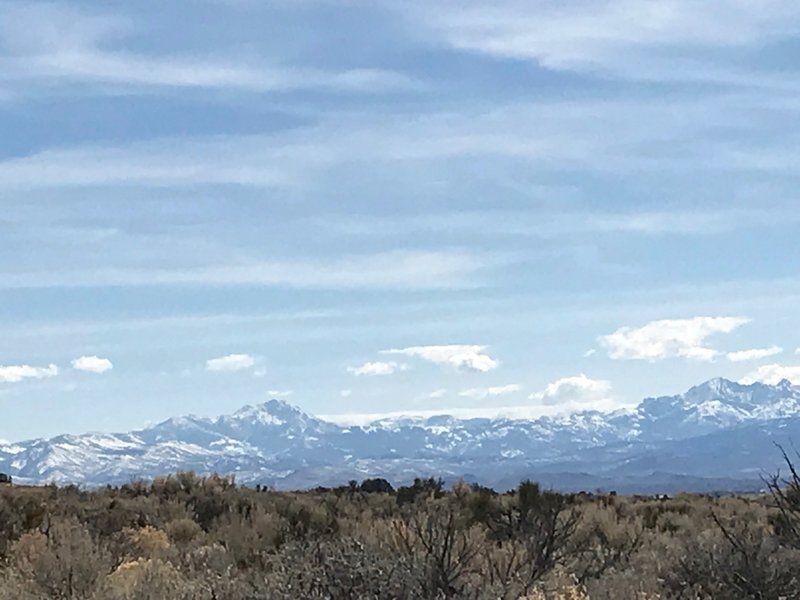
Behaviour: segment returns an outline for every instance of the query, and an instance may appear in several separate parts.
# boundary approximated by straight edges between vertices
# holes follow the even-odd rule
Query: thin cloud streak
[[[266,262],[243,265],[217,266],[177,269],[155,268],[151,269],[111,268],[93,270],[5,273],[0,278],[0,289],[83,288],[122,286],[232,286],[251,285],[305,289],[465,289],[481,285],[475,276],[485,264],[480,258],[460,252],[433,252],[399,251],[346,257],[333,260]]]
[[[480,53],[500,58],[532,61],[546,69],[599,74],[605,77],[651,81],[705,82],[741,86],[785,86],[785,77],[765,77],[756,70],[747,70],[734,61],[727,62],[703,50],[735,48],[755,50],[765,44],[795,33],[793,24],[800,15],[800,9],[792,2],[774,2],[767,6],[726,0],[714,18],[702,6],[688,0],[666,0],[656,3],[639,0],[600,0],[589,7],[583,2],[566,1],[551,5],[510,0],[502,0],[489,6],[470,2],[456,3],[445,0],[405,3],[399,13],[412,16],[415,25],[421,22],[434,38],[459,50]],[[695,50],[695,55],[684,59],[680,53],[668,54],[669,49]]]
[[[391,355],[401,355],[411,357],[417,357],[434,364],[453,367],[458,370],[485,372],[497,369],[499,365],[498,361],[486,353],[486,346],[478,345],[470,345],[453,344],[445,345],[416,346],[398,349],[383,350],[380,354]]]
[[[408,370],[406,365],[392,361],[388,362],[375,361],[377,362],[367,362],[357,367],[349,367],[347,371],[356,376],[384,376],[391,375],[398,371]]]
[[[374,68],[364,68],[330,72],[301,67],[278,67],[262,64],[255,64],[240,57],[225,59],[210,58],[202,59],[165,55],[144,55],[125,50],[114,50],[107,48],[138,32],[131,21],[112,16],[100,17],[52,5],[41,5],[33,7],[5,7],[0,13],[6,23],[14,23],[17,29],[27,31],[24,40],[8,27],[0,27],[0,47],[4,46],[9,50],[0,61],[0,81],[29,87],[40,84],[50,91],[56,83],[104,86],[117,85],[132,88],[166,87],[171,88],[211,88],[265,93],[307,89],[336,90],[363,93],[379,93],[416,88],[419,84],[403,74]]]
[[[783,348],[776,346],[772,346],[768,348],[759,348],[730,352],[726,354],[727,359],[732,362],[740,362],[757,360],[777,355],[783,353]]]
[[[500,386],[494,386],[486,388],[473,388],[465,390],[459,393],[459,396],[480,400],[488,398],[511,394],[521,391],[524,388],[518,384],[507,384]]]
[[[791,154],[794,150],[777,139],[766,146],[753,141],[743,145],[715,137],[714,129],[740,126],[755,109],[764,110],[760,97],[742,95],[721,97],[710,96],[700,103],[680,98],[643,103],[630,100],[537,101],[501,104],[489,110],[469,105],[456,112],[431,112],[407,115],[400,122],[380,112],[320,113],[315,126],[269,135],[233,135],[212,137],[164,138],[119,145],[85,145],[46,150],[0,162],[0,190],[45,189],[60,187],[120,186],[195,187],[214,184],[279,189],[305,189],[332,170],[370,162],[376,170],[409,161],[442,161],[441,169],[452,168],[447,162],[453,158],[524,161],[539,169],[562,169],[567,165],[601,173],[719,170],[785,171],[792,169],[793,161],[776,162],[775,153]],[[651,214],[645,218],[632,214],[624,226],[631,231],[647,231],[671,223],[671,229],[693,230],[699,225],[669,214]],[[691,150],[677,155],[664,144],[665,139],[690,145]],[[800,105],[773,110],[783,120],[798,116]],[[706,219],[713,227],[724,227],[726,216],[708,213]],[[663,150],[642,154],[642,148],[656,145]],[[608,227],[599,214],[594,227]]]

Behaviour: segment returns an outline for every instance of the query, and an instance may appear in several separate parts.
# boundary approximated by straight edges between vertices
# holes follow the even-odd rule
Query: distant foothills
[[[622,493],[727,492],[757,491],[764,487],[763,477],[781,469],[783,458],[776,444],[789,448],[800,439],[800,387],[785,381],[775,385],[757,383],[746,385],[715,378],[679,395],[645,399],[633,410],[611,412],[585,411],[559,417],[542,417],[537,419],[429,417],[397,417],[359,426],[343,426],[310,415],[285,402],[273,400],[216,418],[176,417],[145,429],[123,434],[64,435],[15,443],[0,443],[0,471],[25,484],[55,483],[94,486],[125,483],[180,471],[234,475],[237,483],[294,489],[341,485],[351,480],[382,477],[397,486],[421,477],[440,477],[449,483],[461,479],[502,490],[514,488],[521,479],[534,479],[549,487],[565,491],[614,490]]]

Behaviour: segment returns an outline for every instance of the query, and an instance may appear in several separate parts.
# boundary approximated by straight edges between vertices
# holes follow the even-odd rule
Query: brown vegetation
[[[771,494],[761,497],[721,497],[684,495],[674,498],[622,497],[602,495],[561,495],[526,481],[510,494],[460,483],[446,492],[440,481],[430,479],[396,490],[380,479],[314,492],[282,493],[237,487],[230,479],[215,476],[203,478],[188,473],[94,491],[48,486],[36,490],[5,487],[0,491],[0,600],[159,600],[354,599],[520,599],[537,600],[702,599],[800,599],[800,478],[790,467],[788,481],[777,477],[768,482]]]

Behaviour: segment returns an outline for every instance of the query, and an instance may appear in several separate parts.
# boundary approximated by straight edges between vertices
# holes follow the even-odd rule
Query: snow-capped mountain
[[[273,400],[213,419],[191,416],[170,419],[146,429],[125,434],[62,435],[52,439],[0,444],[0,470],[23,482],[55,482],[94,485],[117,483],[183,470],[235,474],[239,482],[290,488],[340,484],[350,479],[379,476],[398,482],[429,475],[465,479],[499,487],[514,485],[520,478],[536,478],[556,487],[589,489],[599,487],[646,491],[669,490],[677,488],[708,489],[759,486],[759,474],[777,468],[781,458],[771,441],[790,443],[800,432],[800,389],[786,380],[774,386],[760,384],[744,385],[716,378],[677,396],[646,398],[634,410],[605,413],[593,411],[527,420],[475,418],[461,419],[451,416],[382,419],[365,426],[342,426],[313,417],[284,402]]]
[[[718,378],[692,388],[683,395],[645,399],[636,409],[635,430],[641,432],[642,439],[676,439],[697,436],[751,421],[763,421],[800,415],[800,389],[785,380],[774,386],[758,383],[745,385]]]

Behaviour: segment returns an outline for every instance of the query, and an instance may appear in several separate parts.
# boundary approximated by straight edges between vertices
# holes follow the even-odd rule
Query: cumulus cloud
[[[206,367],[208,371],[238,371],[248,369],[255,365],[255,359],[251,356],[247,354],[231,354],[226,356],[210,359],[206,361]]]
[[[659,320],[651,322],[639,328],[623,327],[612,333],[600,338],[600,342],[608,351],[611,359],[635,359],[652,361],[675,357],[680,357],[692,360],[707,361],[712,360],[720,353],[706,345],[707,338],[716,333],[729,333],[747,322],[748,319],[737,317],[695,317],[687,319]]]
[[[784,380],[788,380],[796,384],[800,384],[800,365],[790,366],[792,365],[784,365],[775,363],[761,366],[740,380],[740,383],[749,384],[759,382],[771,385],[775,385]]]
[[[51,364],[46,367],[35,367],[27,365],[5,366],[0,366],[0,383],[17,383],[27,379],[43,379],[57,376],[59,371],[58,366]]]
[[[601,404],[611,399],[612,386],[609,381],[592,379],[583,374],[562,378],[549,384],[542,390],[531,395],[530,399],[547,405],[580,404]]]
[[[761,359],[780,354],[783,352],[783,348],[776,346],[772,346],[768,348],[759,348],[730,352],[726,355],[727,359],[733,362],[741,362]]]
[[[113,364],[108,358],[102,358],[92,355],[94,356],[82,356],[73,360],[71,364],[73,369],[80,371],[101,374],[113,369]]]
[[[459,395],[463,397],[467,397],[477,399],[484,399],[490,397],[495,397],[514,393],[522,390],[522,386],[518,384],[507,384],[507,385],[483,388],[473,388],[462,391]]]
[[[356,367],[349,367],[347,371],[357,376],[379,376],[390,375],[398,371],[402,371],[407,369],[406,365],[392,361],[386,362],[377,361],[375,362],[367,362],[360,366]]]
[[[419,358],[440,365],[447,365],[460,370],[468,370],[482,372],[486,372],[496,369],[500,363],[485,352],[487,346],[475,345],[431,345],[429,346],[418,346],[399,349],[384,350],[381,354],[396,354]]]

